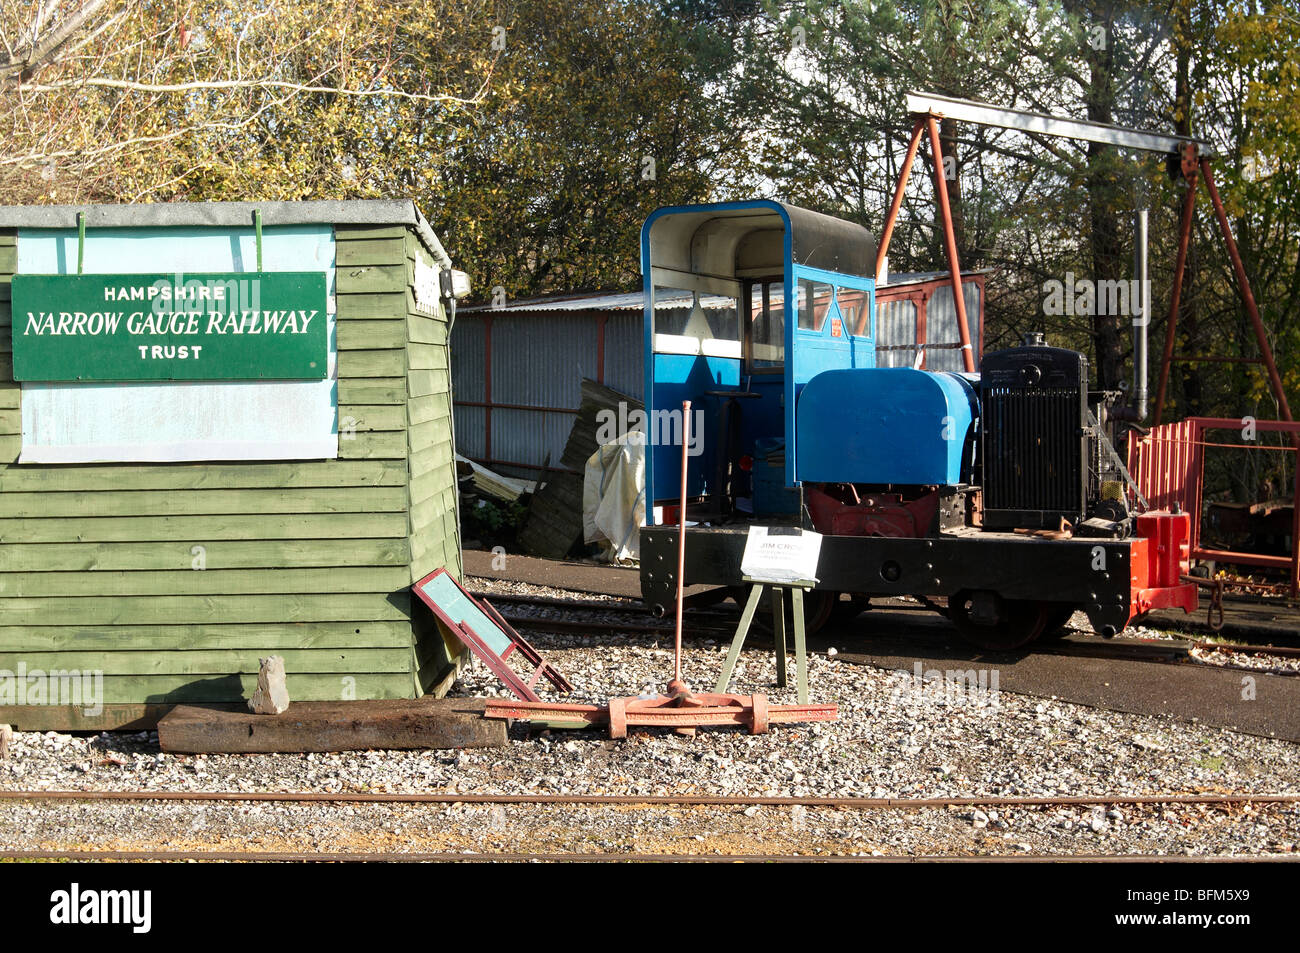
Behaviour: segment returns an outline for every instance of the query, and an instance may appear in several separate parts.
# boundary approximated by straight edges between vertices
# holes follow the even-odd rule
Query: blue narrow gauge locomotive
[[[1111,637],[1152,607],[1196,607],[1196,589],[1179,578],[1186,570],[1187,513],[1142,512],[1106,432],[1111,394],[1089,392],[1087,358],[1031,336],[1021,347],[975,356],[977,373],[925,369],[925,357],[894,367],[897,345],[884,342],[874,276],[877,244],[868,229],[777,201],[759,201],[662,208],[650,216],[641,233],[645,290],[645,388],[648,424],[646,494],[652,515],[642,533],[641,589],[649,604],[668,608],[676,597],[676,501],[680,493],[680,409],[685,399],[699,409],[688,467],[687,585],[743,586],[740,565],[749,525],[798,525],[823,533],[816,587],[804,602],[809,625],[818,625],[839,605],[861,606],[873,597],[914,596],[946,614],[966,638],[986,648],[1013,648],[1059,632],[1074,610],[1084,610],[1096,632]],[[979,320],[968,337],[978,352]]]

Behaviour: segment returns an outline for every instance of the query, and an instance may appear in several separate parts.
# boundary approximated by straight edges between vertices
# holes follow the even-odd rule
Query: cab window
[[[824,328],[834,297],[834,289],[830,284],[806,279],[799,279],[798,328],[818,332]]]
[[[838,305],[846,327],[853,336],[870,337],[872,333],[870,310],[870,295],[868,291],[840,287],[836,290]]]
[[[780,371],[784,362],[784,290],[782,278],[750,281],[746,297],[748,304],[748,313],[745,331],[745,353],[747,370],[751,372]]]

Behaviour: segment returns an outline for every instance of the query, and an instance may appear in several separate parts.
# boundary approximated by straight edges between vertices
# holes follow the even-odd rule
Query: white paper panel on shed
[[[95,383],[24,383],[22,399],[23,445],[19,463],[62,463],[317,459],[337,457],[337,357],[334,234],[329,225],[272,226],[263,230],[263,266],[266,271],[323,271],[327,273],[328,371],[325,380]],[[90,274],[131,274],[173,270],[181,272],[256,271],[256,242],[251,224],[246,228],[201,228],[193,227],[92,229],[87,232],[83,272]],[[20,229],[18,237],[19,274],[76,274],[78,237],[74,229]]]

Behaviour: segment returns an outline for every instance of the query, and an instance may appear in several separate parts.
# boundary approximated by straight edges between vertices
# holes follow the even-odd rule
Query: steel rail
[[[1231,794],[1087,795],[1048,797],[984,796],[921,798],[677,795],[594,795],[334,792],[264,792],[101,790],[45,790],[41,791],[1,790],[0,801],[109,801],[351,803],[406,804],[487,804],[496,805],[614,807],[637,806],[750,807],[803,807],[858,810],[917,810],[962,807],[1054,807],[1112,805],[1174,805],[1237,806],[1279,804],[1300,804],[1300,794]]]
[[[621,601],[568,599],[519,593],[502,593],[467,587],[467,591],[476,598],[485,598],[492,602],[511,603],[519,603],[594,611],[626,612],[636,614],[649,614],[649,610],[644,604],[626,600]]]
[[[1222,651],[1235,654],[1254,654],[1271,655],[1279,657],[1300,658],[1300,647],[1290,646],[1278,646],[1237,644],[1202,641],[1192,641],[1190,647],[1216,651]]]
[[[511,613],[502,615],[506,621],[517,627],[555,631],[627,633],[674,636],[674,629],[672,625],[577,619],[560,619]],[[717,624],[701,624],[692,620],[688,628],[688,634],[702,636],[732,635],[734,628]]]
[[[1197,658],[1191,654],[1192,648],[1244,655],[1273,655],[1279,658],[1300,657],[1300,649],[1284,647],[1254,646],[1239,646],[1203,641],[1181,640],[1176,642],[1136,642],[1122,641],[1075,643],[1066,642],[1040,643],[1033,647],[1037,653],[1068,657],[1128,660],[1162,664],[1220,668],[1290,677],[1300,676],[1300,671],[1277,667],[1265,669],[1242,665],[1216,665]]]
[[[485,598],[492,603],[509,603],[561,608],[585,612],[604,612],[634,615],[653,615],[651,608],[643,603],[569,599],[524,594],[498,593],[477,589],[466,589],[474,598]],[[715,616],[724,617],[733,617],[739,614],[739,607],[729,608],[720,605],[692,606],[688,595],[684,612],[697,617]]]
[[[1226,855],[1126,854],[1118,855],[1072,854],[1022,855],[1002,854],[978,855],[905,855],[865,856],[822,854],[694,854],[466,852],[331,852],[148,850],[134,851],[112,850],[94,851],[2,850],[0,860],[48,860],[142,862],[178,862],[183,861],[289,863],[515,863],[541,862],[558,863],[898,863],[910,864],[949,863],[1289,863],[1300,861],[1299,854]]]

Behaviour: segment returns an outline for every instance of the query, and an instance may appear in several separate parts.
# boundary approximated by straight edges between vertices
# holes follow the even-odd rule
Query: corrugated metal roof
[[[531,313],[574,311],[641,311],[644,307],[644,292],[639,291],[627,293],[565,293],[511,301],[499,308],[488,304],[460,307],[457,312],[461,314],[524,312]],[[944,271],[890,274],[887,285],[881,285],[880,290],[906,284],[923,283],[946,278],[950,272]],[[655,306],[662,308],[676,308],[688,306],[691,301],[691,293],[683,291],[670,294],[659,294]],[[700,304],[707,309],[723,309],[734,307],[732,299],[724,296],[702,295]],[[986,274],[987,270],[963,271],[964,277]]]
[[[644,307],[644,293],[639,291],[630,293],[602,293],[575,295],[558,295],[508,302],[504,308],[497,308],[490,305],[478,305],[458,308],[460,314],[491,313],[495,314],[588,311],[641,311]],[[656,306],[660,308],[677,308],[690,306],[692,299],[690,292],[677,292],[657,295]],[[732,299],[720,296],[703,295],[700,300],[703,308],[710,309],[721,309],[735,306]]]

